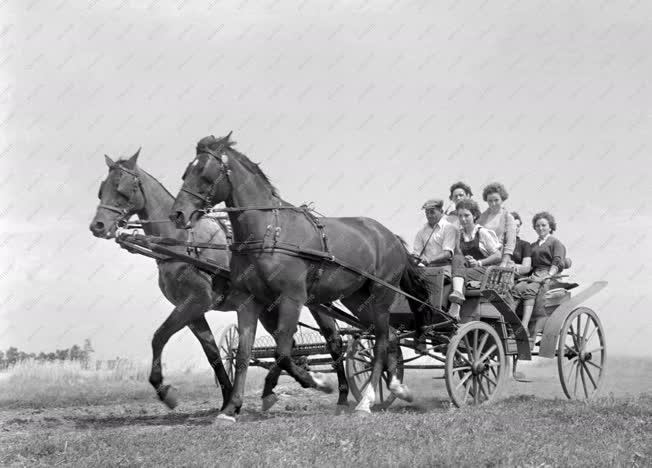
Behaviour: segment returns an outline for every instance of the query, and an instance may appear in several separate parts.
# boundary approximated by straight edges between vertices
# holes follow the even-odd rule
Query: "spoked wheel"
[[[445,378],[447,390],[455,406],[460,407],[467,405],[477,405],[494,399],[501,388],[506,363],[503,343],[500,337],[493,327],[483,322],[474,321],[462,325],[451,340],[447,350],[445,368]]]
[[[599,319],[594,311],[585,307],[581,307],[574,310],[565,321],[560,334],[557,352],[557,359],[560,381],[565,395],[570,399],[589,399],[597,393],[604,375],[606,360],[606,347],[604,330]]]
[[[236,357],[239,340],[239,334],[237,324],[230,324],[221,333],[218,343],[218,347],[223,365],[231,382],[234,380],[236,365]]]
[[[374,346],[374,340],[370,338],[358,338],[349,342],[346,357],[346,365],[345,370],[350,389],[357,402],[361,401],[363,391],[370,380],[373,366]],[[390,378],[388,371],[384,371],[381,375],[378,388],[375,389],[376,398],[374,407],[384,409],[390,406],[397,397],[389,390]],[[396,376],[402,383],[404,374],[403,360],[401,348],[402,347],[398,346]]]

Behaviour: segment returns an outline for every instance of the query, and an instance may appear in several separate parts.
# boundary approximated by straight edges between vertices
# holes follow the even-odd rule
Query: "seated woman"
[[[554,217],[549,212],[539,212],[533,217],[532,224],[538,236],[538,240],[531,244],[531,253],[533,274],[517,283],[513,290],[514,297],[523,300],[523,315],[522,319],[523,327],[528,327],[534,307],[537,294],[544,280],[562,271],[565,264],[565,255],[566,249],[560,241],[551,235],[557,228]]]
[[[516,212],[510,212],[515,222],[516,242],[514,252],[512,255],[512,260],[509,265],[514,267],[517,276],[527,275],[531,270],[531,247],[529,242],[520,239],[519,235],[522,224],[521,216]]]
[[[459,229],[460,225],[455,208],[456,203],[464,199],[470,199],[473,195],[472,191],[469,185],[461,181],[459,181],[451,185],[449,198],[452,203],[445,212],[446,220],[457,228]]]
[[[493,231],[496,235],[503,246],[502,258],[500,264],[502,266],[507,266],[515,249],[516,239],[516,233],[514,219],[510,213],[501,204],[508,199],[508,194],[504,186],[499,183],[492,183],[483,188],[483,199],[488,205],[488,209],[482,213],[477,222],[484,227]]]
[[[476,202],[470,199],[463,199],[456,204],[456,211],[461,225],[460,234],[452,261],[452,282],[453,290],[449,297],[451,304],[449,313],[458,320],[460,307],[465,300],[464,291],[464,283],[470,280],[481,281],[487,266],[496,265],[501,261],[502,254],[500,242],[494,232],[479,225],[476,221],[480,215],[480,211]]]

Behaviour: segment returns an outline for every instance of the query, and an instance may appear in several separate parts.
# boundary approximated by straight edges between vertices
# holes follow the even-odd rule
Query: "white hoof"
[[[262,398],[262,411],[267,411],[271,408],[277,403],[279,399],[277,395],[275,394],[271,394]]]
[[[365,408],[360,409],[356,407],[355,412],[354,410],[354,415],[358,417],[365,417],[371,415],[371,411],[367,406],[366,410]]]
[[[214,422],[214,423],[218,424],[223,423],[235,423],[236,421],[235,417],[227,415],[223,413],[220,413],[216,418]]]
[[[413,402],[413,396],[407,385],[403,384],[395,377],[390,381],[389,390],[400,399],[409,402]]]
[[[331,394],[334,390],[334,387],[331,382],[329,382],[324,374],[320,373],[312,372],[312,371],[308,373],[313,380],[315,384],[315,388],[325,393]]]

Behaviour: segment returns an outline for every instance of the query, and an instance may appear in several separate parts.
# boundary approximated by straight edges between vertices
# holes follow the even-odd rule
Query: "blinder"
[[[215,193],[216,185],[224,176],[230,183],[230,171],[228,165],[228,156],[223,153],[218,156],[218,152],[204,150],[197,155],[205,154],[210,156],[220,163],[220,165],[218,174],[209,169],[210,164],[204,164],[199,177],[210,184],[208,189],[205,194],[196,192],[182,186],[181,191],[185,192],[201,200],[202,200],[204,209],[214,205],[213,199],[216,195]],[[190,170],[190,168],[197,164],[198,159],[195,160],[189,164],[183,176],[184,180]]]

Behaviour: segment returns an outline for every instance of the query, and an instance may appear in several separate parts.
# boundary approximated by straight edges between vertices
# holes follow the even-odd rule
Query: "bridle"
[[[180,190],[183,192],[187,193],[202,201],[202,206],[198,211],[208,212],[215,203],[211,200],[216,194],[214,193],[217,185],[221,180],[223,176],[231,185],[230,174],[231,172],[228,163],[228,156],[223,153],[219,157],[215,152],[208,150],[203,150],[196,155],[198,157],[204,154],[211,156],[220,163],[220,171],[218,175],[211,183],[207,192],[207,195],[203,195],[199,193],[182,186]]]
[[[118,213],[120,215],[116,222],[117,227],[121,227],[127,224],[127,220],[135,206],[133,200],[135,193],[140,190],[143,199],[145,198],[142,189],[141,181],[136,172],[129,169],[125,168],[118,164],[114,164],[111,168],[117,168],[133,177],[132,191],[128,198],[127,204],[123,207],[114,205],[103,204],[99,204],[97,208],[101,208]],[[147,223],[149,221],[146,220],[141,222]]]

